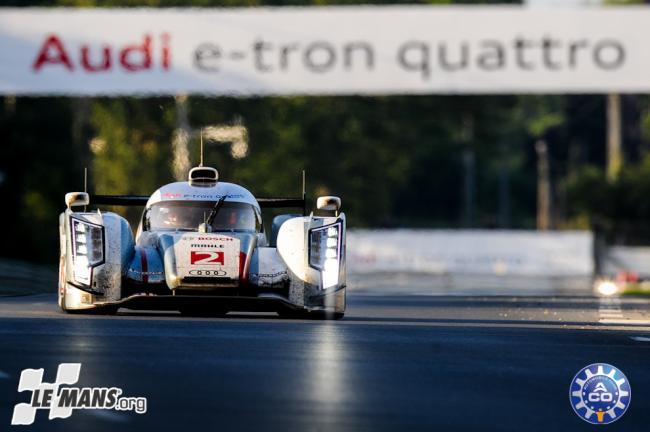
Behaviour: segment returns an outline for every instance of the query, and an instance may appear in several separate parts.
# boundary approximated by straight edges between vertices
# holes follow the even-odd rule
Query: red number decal
[[[223,266],[224,264],[224,252],[210,251],[191,251],[191,265],[215,265],[219,264]]]

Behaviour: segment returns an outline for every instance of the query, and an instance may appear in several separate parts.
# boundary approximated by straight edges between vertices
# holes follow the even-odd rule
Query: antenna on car
[[[200,162],[199,167],[203,167],[203,161],[204,157],[203,156],[204,151],[203,142],[203,128],[200,128]]]
[[[84,167],[84,193],[87,193],[87,167]],[[87,210],[86,206],[84,206],[84,212],[88,211]]]
[[[204,221],[203,223],[199,225],[198,230],[198,232],[203,233],[209,232],[208,231],[208,229],[207,224],[208,226],[207,220],[208,218],[205,211],[203,213],[204,219],[203,217]]]
[[[303,215],[307,215],[306,196],[306,173],[304,169],[302,171],[302,190],[303,210]]]

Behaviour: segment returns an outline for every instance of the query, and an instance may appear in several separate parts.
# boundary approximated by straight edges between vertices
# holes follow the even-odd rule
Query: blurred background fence
[[[353,292],[368,294],[447,295],[533,295],[546,294],[569,295],[587,295],[593,292],[595,279],[599,277],[615,278],[619,273],[629,273],[640,279],[650,279],[650,247],[604,244],[591,231],[472,230],[377,229],[350,229],[347,238],[348,282]],[[40,264],[22,260],[0,259],[0,295],[15,295],[57,291],[57,264]]]
[[[533,294],[546,293],[569,294],[584,294],[591,290],[595,269],[593,233],[586,231],[569,231],[557,232],[489,230],[401,230],[353,230],[348,235],[348,267],[351,288],[366,292],[429,294]]]

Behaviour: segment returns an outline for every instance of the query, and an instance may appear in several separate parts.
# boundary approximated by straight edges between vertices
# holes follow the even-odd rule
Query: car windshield
[[[197,231],[200,224],[208,218],[216,203],[211,201],[168,201],[154,204],[145,214],[145,227],[149,230],[172,230]],[[244,203],[224,201],[214,219],[212,225],[212,231],[259,231],[261,226],[260,216],[252,205]]]

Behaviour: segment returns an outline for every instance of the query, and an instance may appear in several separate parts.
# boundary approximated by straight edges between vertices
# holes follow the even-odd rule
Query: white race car
[[[248,190],[238,185],[218,181],[217,169],[201,166],[191,169],[188,182],[177,182],[163,186],[149,197],[90,195],[84,192],[72,192],[65,195],[67,209],[60,216],[60,263],[58,301],[63,311],[93,311],[101,313],[114,313],[120,308],[152,310],[178,310],[184,313],[219,316],[231,311],[274,311],[283,316],[337,319],[342,317],[346,308],[345,215],[339,212],[341,200],[333,196],[318,197],[317,208],[322,216],[306,215],[304,194],[298,199],[284,198],[256,199]],[[145,207],[134,238],[130,224],[116,213],[84,210],[87,205],[137,205]],[[273,218],[270,236],[263,228],[261,208],[284,208],[300,207],[303,214],[283,214]],[[83,212],[72,211],[76,207],[85,207]]]

